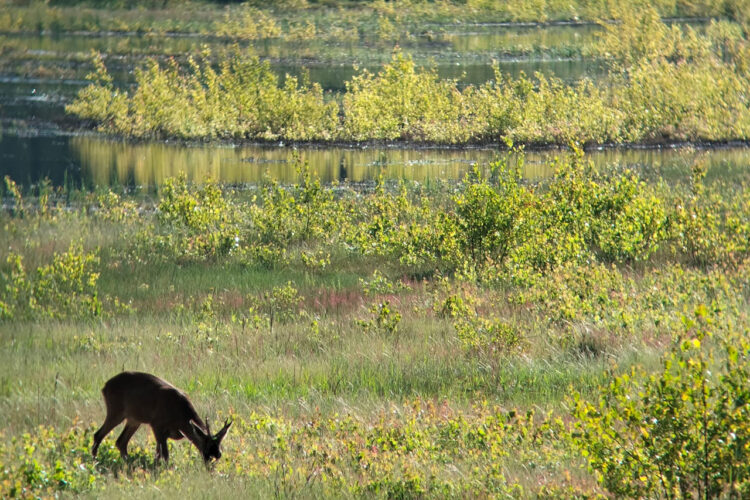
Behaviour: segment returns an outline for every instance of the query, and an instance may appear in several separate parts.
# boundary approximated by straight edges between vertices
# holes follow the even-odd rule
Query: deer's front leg
[[[165,464],[168,463],[169,456],[168,447],[167,441],[169,433],[162,430],[158,430],[154,429],[154,434],[157,442],[156,457],[157,462],[160,458],[164,460]]]

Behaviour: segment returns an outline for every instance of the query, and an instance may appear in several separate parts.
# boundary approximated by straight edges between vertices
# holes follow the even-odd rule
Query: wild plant
[[[723,330],[705,306],[698,306],[694,318],[683,317],[684,330],[676,334],[657,371],[649,374],[640,366],[618,376],[600,390],[599,398],[590,403],[578,394],[574,397],[574,413],[577,419],[572,437],[602,485],[613,495],[629,498],[660,496],[665,498],[714,497],[743,498],[750,486],[747,444],[750,439],[748,420],[750,394],[747,387],[750,347],[744,335],[732,330]]]
[[[99,265],[99,258],[95,252],[89,253],[84,251],[80,243],[72,243],[66,252],[54,254],[51,263],[37,267],[33,273],[27,273],[22,256],[14,253],[8,255],[7,264],[10,268],[9,272],[2,273],[3,287],[0,306],[4,319],[10,319],[17,316],[32,317],[38,314],[47,318],[86,317],[99,316],[102,312],[102,304],[99,298],[97,283],[99,279],[99,273],[93,269]]]

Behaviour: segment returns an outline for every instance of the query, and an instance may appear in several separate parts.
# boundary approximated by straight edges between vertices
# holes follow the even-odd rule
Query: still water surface
[[[224,182],[238,184],[257,183],[267,176],[288,183],[298,181],[293,155],[298,154],[325,183],[336,181],[362,182],[375,180],[379,177],[420,181],[461,179],[473,165],[484,166],[504,153],[492,148],[434,148],[358,147],[294,148],[283,145],[246,145],[238,146],[144,142],[134,143],[107,139],[91,135],[7,134],[0,135],[0,177],[6,175],[27,186],[32,185],[47,177],[56,185],[66,185],[90,189],[115,185],[155,187],[168,178],[184,172],[189,178],[198,181],[211,178]],[[684,176],[696,160],[704,161],[709,169],[710,177],[724,177],[742,174],[750,167],[750,148],[726,148],[707,150],[665,148],[661,149],[610,149],[588,152],[587,156],[596,166],[619,165],[652,172],[659,176]],[[537,179],[551,175],[553,158],[565,153],[558,151],[527,152],[522,171],[524,178]]]
[[[241,146],[163,143],[132,143],[93,136],[63,134],[55,124],[65,119],[64,107],[86,83],[85,75],[91,69],[86,55],[92,50],[103,53],[116,84],[125,87],[133,83],[133,69],[148,56],[163,57],[195,55],[208,46],[215,55],[224,50],[235,50],[228,41],[209,37],[171,37],[140,35],[91,36],[83,34],[51,35],[4,35],[0,35],[0,52],[8,56],[0,61],[0,176],[8,175],[28,187],[47,177],[55,184],[89,188],[116,185],[153,187],[183,171],[193,180],[211,178],[230,183],[256,183],[266,175],[288,183],[298,180],[293,161],[294,149],[285,145]],[[595,79],[604,74],[602,66],[580,56],[595,40],[599,26],[560,26],[435,25],[399,44],[404,51],[413,55],[418,64],[432,64],[441,78],[457,78],[461,84],[481,84],[495,77],[490,63],[497,59],[502,72],[511,76],[539,72],[573,82],[585,76]],[[486,165],[499,153],[491,148],[450,149],[446,148],[331,147],[299,149],[299,153],[323,182],[344,181],[371,181],[380,176],[421,181],[459,179],[475,164]],[[307,70],[311,80],[332,92],[344,91],[345,83],[358,73],[353,64],[375,71],[389,58],[394,45],[365,38],[328,45],[319,41],[291,42],[276,39],[240,44],[240,48],[250,50],[270,61],[277,74],[299,75]],[[588,153],[595,165],[620,164],[642,169],[684,171],[698,156],[706,161],[713,176],[745,171],[750,164],[750,150],[741,148],[709,151],[681,150],[610,150]],[[522,174],[529,179],[550,175],[549,159],[560,152],[528,153]]]

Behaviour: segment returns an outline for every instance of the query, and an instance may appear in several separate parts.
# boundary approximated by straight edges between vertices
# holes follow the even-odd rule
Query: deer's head
[[[220,446],[221,442],[232,423],[230,420],[226,420],[224,425],[221,430],[214,435],[211,434],[208,418],[206,418],[206,430],[202,429],[202,427],[191,420],[190,424],[195,442],[198,446],[203,456],[204,462],[208,463],[213,459],[219,459],[221,456]]]

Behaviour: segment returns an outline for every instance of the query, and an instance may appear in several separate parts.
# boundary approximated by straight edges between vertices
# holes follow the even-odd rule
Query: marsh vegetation
[[[635,496],[677,490],[744,491],[747,474],[742,443],[748,432],[744,399],[750,228],[747,174],[707,181],[705,165],[695,161],[669,184],[618,168],[594,171],[580,152],[556,160],[552,178],[527,183],[504,159],[470,173],[462,182],[431,185],[379,182],[370,190],[322,186],[299,159],[299,182],[285,186],[269,180],[248,191],[174,178],[165,183],[155,198],[131,197],[115,191],[64,193],[46,186],[25,194],[7,179],[3,226],[2,359],[3,414],[8,418],[3,445],[3,495],[33,495],[66,492],[119,495],[153,487],[207,494],[215,488],[279,495],[533,495],[590,496],[608,491]],[[235,418],[236,425],[213,475],[194,478],[195,458],[181,446],[172,446],[173,468],[151,468],[153,445],[141,437],[129,464],[122,463],[112,441],[104,441],[95,461],[87,450],[101,410],[97,395],[101,382],[123,367],[156,371],[190,392],[197,404]],[[660,454],[661,433],[670,433],[680,461]],[[652,457],[618,468],[608,465],[620,454]],[[663,412],[674,412],[692,425],[664,428]],[[737,448],[727,456],[720,440],[731,434]],[[709,440],[699,418],[711,414]],[[702,461],[703,445],[712,452],[710,464]],[[673,395],[667,404],[649,391]],[[679,476],[664,476],[667,465]]]
[[[29,102],[58,117],[64,106],[77,121],[113,138],[76,135],[57,148],[102,168],[86,182],[10,169],[0,190],[0,497],[269,496],[279,497],[746,498],[750,493],[750,397],[748,385],[750,270],[750,177],[745,149],[720,154],[688,149],[627,160],[642,151],[584,154],[585,145],[746,140],[750,125],[746,5],[742,1],[628,3],[618,10],[597,2],[328,2],[223,5],[142,1],[131,10],[115,2],[61,3],[3,3],[0,72],[28,72],[41,80],[3,102],[3,132],[20,144],[3,159],[50,155],[29,138],[39,133]],[[185,442],[169,444],[170,466],[156,464],[154,437],[136,434],[124,461],[110,436],[91,457],[93,435],[104,414],[100,391],[105,381],[123,369],[154,372],[187,392],[197,408],[235,422],[222,445],[223,459],[207,470]],[[468,42],[434,66],[427,59],[470,22],[603,21],[542,43],[534,36],[503,46],[512,57],[572,57],[597,75],[509,74],[488,59],[502,50]],[[324,85],[306,71],[283,75],[273,51],[305,46],[318,61],[365,62],[335,85]],[[88,41],[63,58],[48,46],[27,48],[29,33],[60,33],[79,42],[84,31]],[[484,66],[488,77],[466,82],[442,71],[464,55]],[[374,145],[417,143],[501,145],[493,150],[372,149]],[[232,145],[239,141],[347,143],[347,150]],[[54,95],[48,78],[79,78],[83,71],[92,75]],[[226,141],[220,146],[173,145],[174,140]],[[393,166],[425,163],[422,178]],[[559,147],[545,155],[524,152],[524,145]],[[212,180],[234,161],[245,171]],[[106,42],[95,36],[109,31],[127,35]],[[673,16],[702,17],[701,22],[665,21]],[[23,59],[36,50],[38,66]],[[196,51],[193,37],[210,45]]]
[[[216,62],[189,58],[185,68],[172,61],[163,65],[154,60],[136,72],[134,90],[117,89],[101,58],[95,59],[91,85],[82,90],[66,111],[93,123],[103,132],[137,138],[154,138],[316,141],[399,141],[458,144],[512,142],[534,145],[564,145],[572,139],[587,144],[746,140],[750,123],[750,108],[744,89],[748,87],[748,46],[742,27],[726,21],[712,22],[701,32],[689,26],[667,26],[652,7],[623,12],[618,23],[605,26],[591,52],[610,68],[606,77],[596,83],[586,78],[572,84],[541,74],[506,78],[495,64],[493,79],[480,85],[460,85],[457,79],[441,79],[434,69],[418,67],[411,57],[396,49],[390,62],[376,73],[364,70],[345,83],[346,90],[336,99],[326,95],[318,83],[286,75],[283,85],[269,64],[239,51]]]

